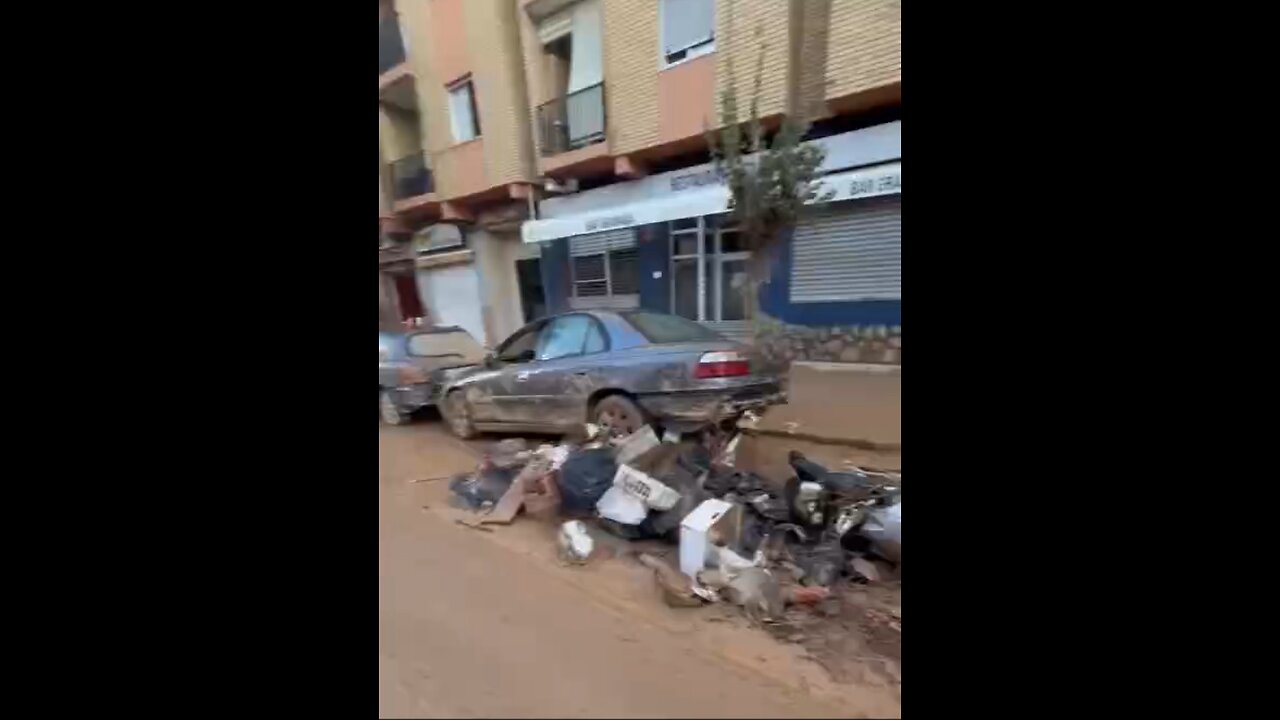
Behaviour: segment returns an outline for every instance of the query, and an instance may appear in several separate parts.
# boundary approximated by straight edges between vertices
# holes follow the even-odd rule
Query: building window
[[[540,83],[544,93],[543,101],[537,109],[541,151],[545,157],[601,141],[605,138],[603,51],[600,0],[582,0],[541,20],[537,29],[543,51],[542,62],[535,65],[534,72],[541,74]]]
[[[693,320],[703,322],[720,322],[741,321],[749,318],[752,305],[749,301],[748,263],[750,256],[740,232],[727,224],[727,215],[673,221],[670,225],[671,249],[672,313]]]
[[[467,78],[448,86],[448,101],[450,116],[450,125],[455,144],[471,140],[477,137],[481,134],[476,107],[473,84],[469,76]]]
[[[712,52],[715,48],[714,0],[661,0],[660,8],[662,35],[661,39],[665,63],[669,65]]]
[[[573,258],[574,286],[574,297],[597,297],[609,295],[609,282],[606,267],[607,252],[598,255],[578,256]]]
[[[637,248],[631,248],[611,249],[597,254],[576,256],[572,258],[574,297],[580,298],[601,297],[611,297],[639,294],[639,265]]]

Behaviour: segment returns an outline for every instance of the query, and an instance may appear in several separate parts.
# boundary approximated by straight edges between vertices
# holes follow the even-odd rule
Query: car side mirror
[[[489,352],[483,357],[483,366],[487,369],[494,369],[498,364],[495,353]]]

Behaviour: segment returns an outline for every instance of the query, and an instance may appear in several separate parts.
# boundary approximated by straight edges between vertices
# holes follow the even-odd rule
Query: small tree
[[[789,112],[784,114],[780,126],[771,139],[767,139],[759,109],[766,45],[762,39],[763,31],[758,25],[754,31],[758,49],[751,96],[746,119],[741,118],[732,51],[726,54],[724,84],[720,100],[719,130],[707,129],[705,133],[714,166],[724,179],[729,189],[732,215],[751,254],[745,300],[754,337],[757,333],[760,315],[759,288],[768,279],[772,264],[773,248],[783,230],[794,226],[810,202],[818,198],[819,187],[815,180],[826,153],[820,145],[800,143],[809,128],[808,120]],[[733,27],[735,1],[727,6],[729,28]]]

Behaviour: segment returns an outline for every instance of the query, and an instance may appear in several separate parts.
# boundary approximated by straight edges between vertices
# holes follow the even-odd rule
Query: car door
[[[539,336],[536,352],[537,360],[517,374],[517,394],[512,399],[511,413],[524,423],[564,427],[583,422],[586,399],[590,392],[589,369],[584,365],[586,355],[602,351],[605,347],[603,332],[595,318],[584,314],[571,314],[554,318]]]
[[[539,321],[518,330],[497,347],[492,366],[481,373],[485,376],[475,382],[476,388],[467,394],[475,420],[481,422],[518,422],[518,416],[512,412],[513,402],[519,392],[517,377],[536,362],[536,350],[540,334],[547,322]]]

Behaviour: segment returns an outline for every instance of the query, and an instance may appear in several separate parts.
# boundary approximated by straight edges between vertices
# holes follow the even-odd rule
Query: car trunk
[[[446,328],[410,334],[406,341],[408,360],[429,375],[440,369],[482,364],[486,351],[469,333],[460,328]]]
[[[753,375],[762,372],[768,372],[769,369],[765,363],[762,355],[753,347],[729,340],[710,341],[706,340],[660,344],[653,344],[645,347],[647,352],[666,354],[699,354],[711,352],[734,351],[744,354],[748,357],[750,370]]]

